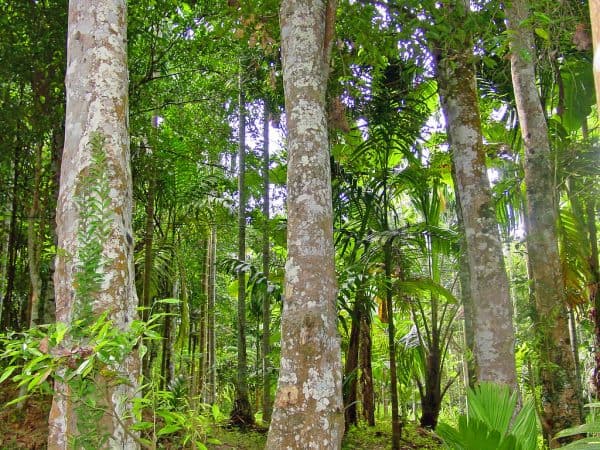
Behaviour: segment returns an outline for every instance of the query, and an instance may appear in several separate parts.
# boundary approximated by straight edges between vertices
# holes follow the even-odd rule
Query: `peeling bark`
[[[78,252],[78,232],[81,212],[77,203],[77,190],[85,181],[91,161],[91,139],[95,133],[104,138],[102,149],[105,154],[108,168],[107,175],[110,191],[110,224],[107,238],[102,241],[103,281],[91,304],[94,315],[108,310],[115,327],[127,332],[132,321],[137,318],[136,309],[138,302],[134,284],[132,227],[131,220],[132,192],[129,153],[128,118],[128,81],[126,47],[126,6],[124,0],[71,0],[69,6],[68,55],[66,79],[67,104],[66,108],[65,141],[62,163],[57,211],[58,248],[54,281],[56,293],[56,315],[58,321],[69,323],[73,318],[76,299],[73,287],[74,279],[79,267]],[[104,379],[97,380],[98,390],[103,392],[99,403],[107,410],[100,424],[111,437],[105,448],[134,449],[140,448],[133,435],[125,428],[129,422],[124,417],[125,412],[130,410],[130,400],[137,395],[137,383],[139,372],[139,357],[135,353],[130,355],[115,369],[126,382],[116,385]],[[49,449],[68,449],[70,440],[78,434],[76,411],[67,385],[57,382],[49,422]]]
[[[344,428],[340,342],[337,330],[336,281],[334,262],[332,199],[325,100],[330,58],[335,2],[319,0],[283,0],[280,13],[284,82],[288,131],[288,259],[286,265],[285,298],[282,316],[281,361],[279,379],[272,420],[266,448],[270,450],[289,449],[340,449]]]
[[[510,32],[511,70],[518,116],[525,149],[525,176],[527,207],[527,242],[528,258],[531,269],[537,316],[535,326],[538,337],[538,351],[541,362],[540,373],[542,388],[542,423],[546,437],[552,436],[560,430],[580,423],[580,395],[576,389],[575,363],[570,347],[570,341],[562,273],[559,256],[557,233],[557,208],[550,146],[546,121],[537,89],[534,63],[536,56],[533,33],[526,23],[529,16],[528,3],[523,0],[514,0],[506,10],[507,28]],[[552,441],[551,446],[559,445],[558,441]]]

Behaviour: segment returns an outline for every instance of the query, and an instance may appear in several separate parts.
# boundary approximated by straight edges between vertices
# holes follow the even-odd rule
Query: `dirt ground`
[[[23,404],[22,408],[18,408],[17,405],[11,405],[5,408],[4,404],[18,396],[18,387],[4,383],[0,387],[0,450],[7,450],[19,449],[40,450],[46,448],[48,432],[48,424],[47,420],[49,411],[51,406],[51,397],[47,396],[37,395],[30,398]]]

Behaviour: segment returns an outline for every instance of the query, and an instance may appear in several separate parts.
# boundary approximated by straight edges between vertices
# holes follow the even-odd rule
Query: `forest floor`
[[[382,424],[372,428],[365,426],[350,429],[343,442],[342,450],[387,450],[391,448],[391,426]],[[258,431],[242,432],[225,428],[218,430],[214,437],[222,443],[208,445],[208,450],[263,450],[266,442],[266,433]],[[440,441],[430,432],[418,427],[414,424],[407,424],[404,429],[400,449],[405,450],[435,450],[443,448]]]
[[[0,450],[15,450],[19,449],[38,450],[45,450],[48,433],[47,419],[51,404],[51,397],[38,395],[29,398],[20,410],[14,405],[6,407],[0,406]],[[208,450],[263,450],[266,442],[266,430],[257,428],[252,431],[243,432],[224,426],[215,425],[211,432],[210,441],[218,440],[218,444],[207,444]],[[381,424],[373,428],[364,426],[353,428],[346,435],[343,445],[343,450],[386,450],[390,448],[391,430],[389,424]],[[413,424],[407,424],[404,429],[401,450],[412,450],[416,449],[431,450],[442,448],[439,441],[429,432],[420,428]],[[3,405],[18,395],[18,390],[4,382],[0,388],[0,405]],[[163,448],[177,448],[169,445]]]

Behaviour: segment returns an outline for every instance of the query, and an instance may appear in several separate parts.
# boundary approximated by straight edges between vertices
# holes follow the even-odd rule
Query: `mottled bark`
[[[471,293],[471,270],[469,266],[469,260],[467,252],[467,245],[458,190],[458,185],[456,178],[455,170],[452,170],[456,202],[457,225],[459,236],[459,250],[458,261],[459,265],[458,272],[463,312],[463,333],[465,349],[463,356],[463,379],[465,387],[474,388],[476,381],[477,367],[477,363],[475,359],[475,343],[474,324],[473,297]]]
[[[289,449],[340,449],[343,432],[342,372],[339,336],[337,331],[336,284],[334,261],[332,199],[325,99],[335,15],[335,2],[319,0],[283,0],[280,11],[283,69],[288,135],[288,255],[286,266],[285,297],[282,315],[281,361],[279,379],[272,420],[266,448],[270,450]]]
[[[501,241],[486,168],[480,119],[478,94],[470,40],[466,39],[464,43],[456,43],[452,47],[440,45],[437,66],[437,77],[442,108],[446,121],[447,134],[452,154],[453,167],[463,227],[469,275],[469,290],[473,303],[472,320],[474,343],[473,351],[476,364],[476,379],[482,382],[488,381],[504,384],[516,389],[517,385],[515,362],[515,342],[513,322],[513,309],[504,261]],[[463,16],[457,13],[456,19]]]
[[[82,221],[77,198],[80,187],[95,180],[88,180],[92,149],[91,141],[95,134],[103,139],[101,149],[106,158],[106,177],[109,189],[110,201],[107,213],[109,224],[106,238],[102,240],[102,281],[98,291],[93,294],[92,312],[96,315],[107,310],[116,328],[127,332],[136,316],[137,298],[134,283],[132,226],[131,222],[132,194],[129,154],[128,117],[128,82],[126,48],[126,6],[124,0],[71,0],[69,6],[68,55],[66,81],[67,102],[66,109],[65,136],[57,211],[58,252],[54,282],[56,293],[56,319],[69,324],[73,318],[78,299],[73,287],[80,263],[78,231]],[[139,374],[139,360],[135,351],[113,368],[122,379],[122,383],[110,383],[105,379],[98,379],[96,383],[100,397],[97,404],[107,411],[97,427],[111,436],[105,448],[138,449],[138,444],[126,427],[129,421],[124,414],[131,409],[130,400],[137,395],[137,382]],[[49,422],[49,449],[67,449],[72,438],[78,435],[76,411],[67,385],[57,381]]]
[[[557,431],[580,423],[580,397],[576,389],[574,361],[570,346],[563,280],[558,250],[556,189],[554,181],[548,130],[536,85],[535,66],[536,55],[532,30],[526,22],[529,16],[528,3],[523,0],[514,0],[506,10],[507,26],[510,33],[511,65],[512,79],[521,131],[525,149],[525,176],[527,207],[527,243],[528,257],[531,269],[537,316],[535,324],[540,362],[540,373],[542,388],[541,400],[543,413],[542,422],[546,436],[553,436]],[[553,441],[551,445],[556,446],[557,442]]]

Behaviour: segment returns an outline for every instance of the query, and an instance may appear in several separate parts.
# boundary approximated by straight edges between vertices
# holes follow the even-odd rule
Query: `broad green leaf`
[[[542,28],[536,27],[534,31],[535,31],[536,35],[537,35],[541,38],[547,41],[550,41],[550,37],[547,31],[548,30],[546,30]]]

